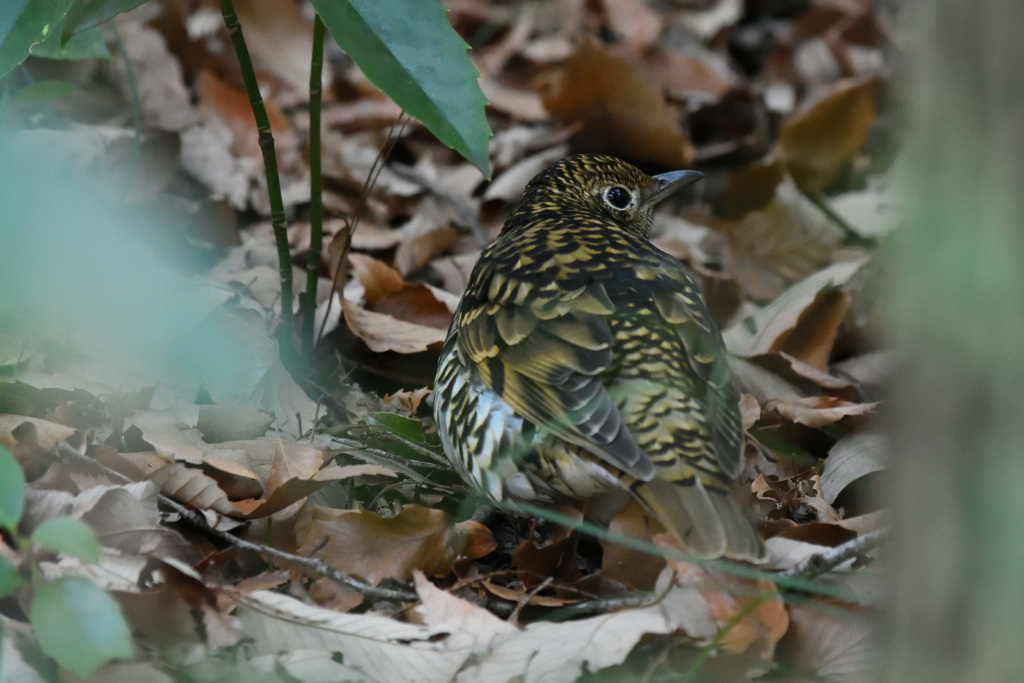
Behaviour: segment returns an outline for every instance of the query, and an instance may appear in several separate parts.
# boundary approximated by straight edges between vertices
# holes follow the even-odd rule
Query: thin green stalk
[[[315,18],[309,90],[310,94],[309,117],[309,150],[311,179],[310,206],[310,251],[307,275],[302,336],[303,348],[307,354],[311,352],[314,345],[314,321],[316,305],[316,293],[322,243],[321,129],[322,83],[324,24],[318,13]]]
[[[233,0],[220,0],[222,15],[239,62],[257,127],[260,147],[263,154],[271,213],[271,220],[278,252],[281,287],[281,312],[282,324],[290,328],[293,324],[293,309],[292,265],[279,175],[272,131],[264,102],[260,93],[254,69],[233,4]]]
[[[122,201],[128,194],[133,180],[136,176],[139,165],[142,130],[142,116],[140,98],[134,70],[116,21],[110,21],[109,26],[118,51],[124,63],[125,79],[130,94],[134,133],[131,161],[122,192]]]

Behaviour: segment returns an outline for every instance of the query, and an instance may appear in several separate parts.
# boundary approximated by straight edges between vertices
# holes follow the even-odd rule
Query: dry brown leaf
[[[664,558],[650,552],[642,552],[610,541],[602,537],[599,542],[603,550],[601,572],[604,577],[619,582],[633,590],[651,590],[666,564]],[[665,532],[662,525],[651,519],[647,511],[635,501],[631,501],[628,505],[613,516],[609,523],[608,530],[613,533],[623,534],[648,543],[653,543],[653,534]]]
[[[796,525],[780,532],[776,537],[788,539],[825,547],[835,547],[856,538],[857,532],[845,528],[836,523],[829,523],[814,521]]]
[[[821,99],[805,107],[781,124],[779,135],[778,154],[799,186],[810,194],[819,194],[835,179],[841,170],[865,144],[869,131],[877,119],[876,91],[878,79],[872,77],[839,82]]]
[[[244,501],[263,497],[263,483],[253,471],[232,460],[215,455],[208,455],[203,461],[207,472],[215,481],[230,501]],[[237,452],[244,457],[243,453]]]
[[[523,588],[517,590],[496,584],[489,581],[481,581],[480,585],[493,595],[501,599],[521,604],[545,607],[559,607],[577,602],[578,598],[567,598],[537,594]]]
[[[803,195],[789,177],[785,176],[775,187],[770,201],[759,209],[750,211],[737,221],[713,220],[713,226],[727,234],[737,260],[735,274],[751,297],[758,299],[774,299],[789,282],[806,277],[831,259],[842,239],[842,232],[824,212]]]
[[[216,443],[262,437],[273,422],[273,417],[248,406],[218,404],[200,406],[196,429],[200,432],[207,443]]]
[[[679,98],[696,93],[701,93],[717,100],[725,96],[735,84],[735,80],[728,71],[716,67],[700,57],[685,55],[655,45],[644,53],[644,63],[651,78],[662,84],[672,96]]]
[[[632,51],[641,52],[655,43],[664,26],[664,19],[643,0],[603,0],[603,5],[608,27],[612,33],[622,38]]]
[[[492,552],[497,548],[497,544],[490,529],[483,525],[471,519],[455,524],[453,528],[453,546],[461,549],[460,556],[470,559],[476,559],[484,556]]]
[[[249,467],[268,487],[270,492],[283,482],[295,477],[308,478],[319,472],[323,462],[323,451],[307,440],[301,442],[280,433],[254,439],[223,442],[219,446],[230,451],[244,451]]]
[[[259,146],[258,131],[254,125],[251,105],[247,94],[230,86],[206,70],[198,75],[196,87],[198,96],[197,112],[205,122],[218,121],[231,133],[232,143],[231,150],[236,155],[262,160],[262,153]],[[287,117],[272,100],[264,100],[274,139],[274,144],[280,163],[287,165],[295,161],[296,136]]]
[[[481,90],[488,101],[488,106],[497,110],[517,120],[530,123],[544,120],[549,116],[540,96],[534,91],[509,86],[494,78],[483,78],[480,82]]]
[[[356,252],[350,252],[348,258],[355,274],[363,286],[367,303],[371,306],[384,297],[399,291],[406,285],[400,274],[382,261]]]
[[[198,643],[214,648],[231,647],[243,636],[236,619],[219,609],[215,591],[205,585],[196,572],[186,564],[156,558],[147,564],[138,583],[147,586],[142,589],[114,591],[135,636],[151,646],[179,646]]]
[[[822,497],[830,503],[834,503],[839,494],[847,485],[868,474],[885,469],[889,460],[884,438],[879,434],[870,432],[853,434],[843,437],[830,450],[821,474]]]
[[[393,351],[401,353],[414,353],[426,350],[431,344],[443,342],[452,315],[450,307],[438,298],[442,294],[426,285],[405,283],[400,274],[382,262],[363,254],[349,253],[349,260],[366,293],[367,304],[366,309],[344,298],[342,304],[346,323],[353,334],[363,339],[374,352]]]
[[[323,452],[319,450],[292,443],[279,442],[266,482],[268,495],[273,494],[280,486],[294,479],[309,479],[317,475],[323,463]]]
[[[866,620],[867,612],[850,607],[847,615],[838,615],[830,611],[817,610],[812,606],[795,606],[790,608],[790,630],[779,644],[777,655],[780,662],[812,672],[817,676],[838,683],[860,683],[878,679],[879,670],[878,649],[870,624]]]
[[[163,536],[177,536],[176,532],[160,528],[156,505],[156,487],[150,482],[137,482],[127,485],[106,485],[95,486],[75,494],[60,490],[37,489],[38,482],[26,491],[26,504],[21,524],[22,532],[29,532],[43,522],[58,517],[70,517],[89,521],[103,545],[125,551],[126,555],[135,553],[150,544],[141,539],[157,540]],[[139,534],[132,538],[118,538],[119,533],[130,535]]]
[[[693,149],[681,123],[682,117],[679,111],[668,104],[661,89],[647,79],[643,68],[619,54],[604,48],[592,41],[585,41],[561,69],[537,81],[546,108],[566,124],[583,126],[573,139],[575,148],[592,152],[602,152],[672,168],[685,168],[692,163]]]
[[[405,229],[412,226],[405,226],[400,230],[401,236],[394,258],[394,264],[397,271],[404,276],[420,271],[433,259],[442,253],[449,251],[462,236],[462,232],[446,223],[434,225],[412,231]]]
[[[817,396],[794,400],[775,400],[769,401],[762,407],[765,414],[776,412],[782,417],[796,423],[815,428],[821,428],[835,423],[849,416],[863,415],[872,411],[878,403],[854,403],[842,400],[829,396]]]
[[[383,398],[384,403],[394,407],[404,414],[411,415],[415,415],[419,409],[421,403],[431,392],[430,387],[421,387],[423,388],[412,390],[400,390],[391,395],[387,395]]]
[[[579,538],[577,533],[572,529],[561,525],[552,525],[542,543],[538,545],[532,538],[528,538],[521,543],[512,556],[511,561],[518,571],[518,577],[527,588],[537,586],[550,577],[567,582],[572,582],[580,579],[580,573],[576,565],[576,555]],[[574,520],[582,521],[582,513],[576,508],[565,506],[558,508],[558,512]]]
[[[725,342],[732,353],[747,357],[774,352],[781,349],[803,318],[814,306],[823,292],[843,287],[867,262],[867,257],[849,261],[839,262],[812,275],[793,285],[779,296],[752,315],[729,326],[724,332]]]
[[[299,554],[306,554],[321,546],[324,539],[328,542],[318,551],[318,556],[343,572],[357,576],[375,585],[385,578],[408,581],[417,568],[430,576],[447,574],[461,550],[456,544],[463,540],[463,536],[453,532],[450,518],[445,512],[407,504],[394,518],[383,518],[369,511],[314,508],[308,522],[301,521],[296,524],[296,538]]]
[[[11,451],[21,462],[44,451],[52,449],[60,442],[73,436],[76,429],[51,421],[18,415],[0,414],[0,445]]]
[[[352,333],[364,341],[371,350],[376,352],[393,351],[406,354],[422,352],[428,349],[431,345],[443,343],[447,333],[442,329],[403,321],[388,315],[369,311],[343,298],[342,303],[345,321]]]
[[[240,516],[240,512],[228,499],[215,480],[203,474],[201,470],[189,467],[180,462],[173,462],[157,470],[150,475],[150,480],[159,487],[163,494],[200,512],[211,510],[224,516]]]
[[[789,625],[788,615],[777,588],[769,581],[753,581],[718,572],[700,565],[670,559],[667,564],[677,572],[676,584],[696,587],[707,601],[714,619],[720,628],[730,625],[727,631],[721,636],[719,642],[725,651],[735,654],[749,652],[770,661],[776,645],[786,632]],[[655,537],[656,542],[667,547],[675,548],[675,541],[665,533]],[[737,617],[739,622],[732,623]]]
[[[290,86],[289,105],[308,99],[309,87],[309,74],[313,40],[313,27],[311,21],[305,17],[299,5],[275,0],[249,0],[237,6],[238,19],[244,28],[246,40],[256,70],[273,73]],[[324,60],[322,78],[322,83],[330,83],[333,77],[330,60]],[[281,93],[276,93],[275,100],[281,100]]]
[[[432,262],[432,267],[441,276],[445,291],[458,295],[462,294],[467,286],[469,277],[475,264],[479,257],[479,251],[466,254],[460,254],[455,256],[438,259]]]
[[[191,97],[178,61],[169,51],[163,37],[151,27],[133,21],[119,21],[118,26],[125,53],[132,63],[141,109],[146,123],[168,131],[182,131],[194,125],[198,120],[191,103]],[[115,72],[124,82],[125,93],[129,90],[123,64],[113,64]]]
[[[484,200],[500,200],[508,203],[518,200],[521,196],[526,185],[530,180],[554,161],[564,156],[568,151],[568,147],[558,145],[552,148],[546,149],[518,161],[497,176],[487,188],[483,196]]]
[[[403,321],[446,330],[451,321],[452,309],[444,294],[430,286],[418,283],[405,283],[400,273],[378,260],[366,255],[351,252],[349,257],[356,274],[364,288],[367,302],[366,309],[378,313],[383,313]]]
[[[306,479],[293,477],[276,486],[263,502],[246,513],[248,519],[257,519],[277,514],[276,520],[294,513],[290,511],[279,514],[293,505],[302,502],[307,497],[321,488],[338,481],[363,476],[373,476],[396,477],[395,472],[380,466],[371,464],[340,467],[332,466],[323,469]]]
[[[796,326],[776,350],[808,365],[812,368],[823,371],[827,369],[836,337],[850,307],[851,297],[848,293],[838,290],[822,290],[811,305],[801,316]]]
[[[743,7],[744,3],[740,0],[714,0],[710,2],[694,3],[693,7],[686,10],[680,14],[678,19],[681,24],[705,40],[709,40],[726,27],[735,25],[743,15]]]
[[[760,418],[761,414],[761,408],[759,403],[755,397],[746,393],[741,393],[739,403],[743,429],[745,431],[749,430]]]
[[[799,360],[784,352],[750,357],[748,361],[775,374],[803,390],[808,394],[818,393],[822,388],[841,398],[854,398],[858,395],[852,383],[831,374],[825,369],[818,369]],[[783,396],[777,396],[773,398],[786,398]]]
[[[361,130],[392,125],[402,115],[402,110],[391,98],[381,97],[377,98],[369,97],[364,97],[350,102],[340,103],[333,103],[325,106],[322,115],[322,124],[326,127],[347,130]]]

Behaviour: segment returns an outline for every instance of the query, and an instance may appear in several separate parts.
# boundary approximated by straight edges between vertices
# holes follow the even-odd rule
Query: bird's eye
[[[631,192],[625,188],[620,186],[612,186],[605,191],[604,196],[605,201],[611,206],[616,209],[621,210],[627,209],[633,202],[633,197]]]

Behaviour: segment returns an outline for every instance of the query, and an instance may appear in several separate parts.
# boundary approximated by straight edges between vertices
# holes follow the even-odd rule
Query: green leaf
[[[39,525],[31,535],[31,542],[55,552],[74,557],[90,562],[97,562],[99,558],[99,543],[92,529],[82,520],[65,517],[48,520]]]
[[[24,505],[24,497],[25,481],[23,472],[19,464],[12,454],[0,445],[0,528],[11,530],[15,530],[21,517]]]
[[[15,567],[8,561],[4,558],[0,556],[0,598],[9,594],[23,582],[22,578]]]
[[[374,85],[392,98],[405,112],[419,120],[441,141],[471,161],[487,178],[491,177],[487,142],[491,132],[484,113],[486,100],[477,83],[478,74],[466,54],[468,46],[457,34],[445,17],[447,10],[434,0],[311,0],[336,42],[356,63]]]
[[[75,60],[93,58],[111,59],[111,54],[107,48],[102,28],[95,27],[75,34],[61,44],[63,27],[53,32],[47,39],[31,48],[31,55],[50,59]]]
[[[383,412],[378,412],[373,415],[372,421],[382,426],[390,432],[410,441],[420,444],[426,443],[422,428],[422,423],[418,420],[409,418],[395,413]]]
[[[74,0],[0,0],[0,78],[2,78],[27,58],[32,46],[45,40],[58,26]]]
[[[30,83],[19,89],[15,92],[12,101],[18,104],[32,104],[51,101],[66,95],[79,86],[73,82],[58,80],[41,80]]]
[[[98,26],[117,15],[131,10],[143,4],[149,0],[90,0],[86,3],[81,0],[77,0],[67,15],[62,34],[62,41],[67,43],[72,36],[88,29]]]
[[[83,577],[68,576],[38,586],[30,607],[30,621],[35,629],[40,648],[60,665],[84,678],[109,660],[119,657],[130,657],[133,653],[129,631],[117,602],[92,581]]]

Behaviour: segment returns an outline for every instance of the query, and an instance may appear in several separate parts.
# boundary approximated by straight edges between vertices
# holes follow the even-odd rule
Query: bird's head
[[[582,154],[563,158],[553,163],[528,183],[522,200],[510,219],[509,224],[549,217],[554,218],[568,212],[590,213],[610,218],[643,237],[648,236],[652,222],[652,211],[655,204],[675,192],[703,178],[703,174],[695,171],[684,170],[649,176],[631,164],[611,156]]]

